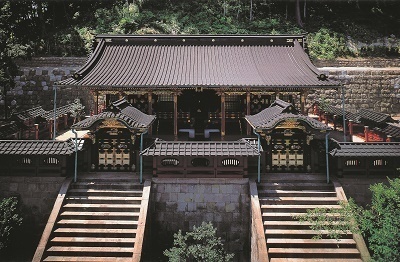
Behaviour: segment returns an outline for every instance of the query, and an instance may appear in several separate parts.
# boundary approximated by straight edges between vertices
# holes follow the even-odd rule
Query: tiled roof
[[[0,139],[9,137],[9,136],[14,134],[20,131],[25,130],[28,128],[23,124],[19,122],[15,121],[10,121],[12,122],[0,122]]]
[[[249,142],[245,140],[231,141],[164,141],[157,138],[154,143],[149,147],[142,151],[142,155],[147,156],[258,156],[259,154],[257,148]]]
[[[60,117],[66,114],[71,113],[71,112],[73,108],[74,103],[72,103],[59,107],[57,107],[56,110],[57,117]],[[54,118],[54,111],[52,110],[48,110],[50,111],[47,111],[43,114],[40,116],[47,120],[50,120]]]
[[[283,101],[279,100],[275,103],[274,103],[269,107],[263,110],[257,114],[245,116],[245,118],[253,128],[258,129],[271,129],[281,122],[290,119],[294,119],[303,121],[307,123],[311,128],[316,129],[323,130],[327,130],[330,128],[322,123],[310,117],[304,115],[298,114],[298,113],[291,104],[285,102],[284,107],[281,106]]]
[[[398,123],[388,123],[386,127],[382,128],[374,128],[377,130],[382,132],[387,135],[389,135],[395,138],[400,138],[400,124]]]
[[[373,122],[377,124],[383,124],[389,122],[394,122],[394,121],[389,114],[380,113],[367,109],[361,109],[357,114],[358,119],[362,122],[364,121],[368,121]]]
[[[70,139],[66,141],[46,140],[0,140],[0,155],[69,155],[75,152],[75,141]],[[79,147],[82,148],[83,140],[79,140]]]
[[[339,157],[400,157],[400,143],[396,142],[371,142],[367,143],[347,142],[338,142],[338,148],[333,149],[330,153],[332,156]]]
[[[79,86],[100,89],[118,88],[173,87],[181,88],[188,87],[228,87],[232,88],[263,87],[287,89],[337,87],[338,83],[329,79],[313,65],[299,42],[304,42],[304,36],[240,35],[221,36],[201,35],[195,36],[181,35],[171,36],[150,35],[146,36],[130,35],[101,35],[96,38],[97,46],[85,65],[71,78],[58,82],[59,85]]]
[[[336,115],[341,118],[343,117],[343,109],[341,108],[330,105],[324,105],[323,108],[324,111],[329,114]],[[346,120],[352,120],[357,123],[359,122],[359,118],[357,114],[354,114],[350,112],[345,110],[345,116]],[[321,102],[317,100],[316,104],[318,104],[322,110],[321,106]]]
[[[155,115],[149,115],[145,114],[128,103],[125,99],[121,99],[112,103],[112,105],[105,111],[97,115],[92,116],[88,118],[73,125],[72,128],[79,129],[87,129],[96,123],[103,120],[110,119],[114,119],[124,123],[127,128],[132,129],[147,129],[152,123],[155,119]]]
[[[39,106],[31,109],[16,113],[12,116],[14,116],[23,121],[27,121],[26,120],[35,118],[39,116],[41,116],[47,113],[41,106]]]

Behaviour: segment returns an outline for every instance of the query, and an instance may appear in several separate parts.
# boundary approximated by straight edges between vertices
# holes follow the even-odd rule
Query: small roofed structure
[[[373,173],[388,174],[393,174],[397,172],[396,169],[400,167],[400,162],[398,161],[400,157],[400,142],[370,142],[366,143],[360,142],[336,142],[336,146],[330,153],[336,162],[337,170],[339,176],[343,176],[344,173],[354,173],[367,174]]]
[[[242,139],[235,141],[167,141],[156,139],[152,145],[141,152],[142,156],[149,156],[153,157],[153,175],[160,177],[184,177],[188,178],[193,177],[242,177],[247,176],[248,170],[248,157],[258,156],[259,153],[256,145],[247,139]]]
[[[49,140],[0,140],[0,174],[5,175],[16,175],[39,176],[51,175],[64,176],[71,172],[72,172],[73,162],[73,158],[72,156],[75,152],[75,141],[71,139],[65,141]],[[82,151],[84,147],[84,140],[78,140],[78,151]],[[79,152],[81,158],[83,161],[85,157]]]
[[[319,163],[319,145],[324,138],[323,132],[331,129],[328,126],[310,117],[301,114],[295,109],[293,105],[277,99],[271,106],[257,114],[244,117],[252,127],[262,138],[261,143],[265,153],[265,172],[272,172],[293,171],[302,172],[306,171],[311,172],[315,172],[320,170]]]
[[[90,149],[90,163],[87,170],[98,171],[135,171],[138,164],[137,159],[139,152],[139,147],[136,142],[136,137],[147,132],[149,128],[155,119],[155,116],[145,114],[131,105],[126,99],[121,99],[114,102],[100,114],[92,116],[73,125],[71,129],[80,130],[89,130],[88,135],[92,141],[92,145]]]

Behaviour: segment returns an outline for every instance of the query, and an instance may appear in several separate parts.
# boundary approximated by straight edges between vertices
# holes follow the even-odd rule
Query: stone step
[[[92,237],[55,237],[50,241],[51,245],[56,246],[93,246],[120,247],[132,247],[134,246],[135,238],[112,238]]]
[[[307,214],[305,211],[305,210],[302,212],[270,212],[265,212],[265,209],[263,213],[262,212],[262,217],[264,221],[269,221],[273,220],[276,221],[289,220],[287,221],[294,220],[299,220],[295,217]],[[326,214],[325,216],[337,217],[338,221],[340,218],[340,214],[336,213],[337,214],[333,214],[329,213],[331,214]]]
[[[54,232],[54,236],[59,237],[101,237],[122,238],[126,237],[130,238],[134,238],[136,235],[136,229],[123,229],[91,228],[57,228]]]
[[[99,212],[77,211],[65,211],[60,214],[61,219],[94,219],[113,220],[117,220],[121,219],[124,220],[133,219],[137,220],[139,216],[140,212]]]
[[[276,189],[278,190],[265,189],[267,190],[258,190],[259,198],[270,197],[322,197],[336,197],[336,192],[335,192],[331,190],[327,191],[315,190],[296,190],[298,191],[292,190],[282,190]]]
[[[65,198],[68,203],[72,203],[91,204],[135,204],[140,205],[141,203],[142,198],[141,197],[119,196],[113,197],[115,196],[77,196],[71,195],[73,196],[68,196]]]
[[[294,220],[284,221],[280,221],[264,220],[263,223],[265,227],[265,228],[270,229],[310,229],[310,227],[312,224],[313,223],[300,221]],[[334,223],[339,223],[337,222],[336,222]]]
[[[63,219],[59,221],[57,223],[57,227],[61,227],[86,228],[137,228],[138,222],[137,220],[84,220]]]
[[[338,240],[332,239],[299,239],[277,238],[267,238],[267,247],[270,248],[310,248],[356,248],[356,242],[352,239],[342,239]]]
[[[310,239],[315,236],[316,236],[320,233],[322,233],[322,238],[327,238],[326,233],[329,233],[326,231],[322,230],[321,232],[313,230],[307,229],[298,230],[286,229],[265,229],[266,239],[273,238],[282,238],[305,239],[309,238]],[[340,238],[342,238],[347,239],[352,238],[352,234],[349,232],[347,233],[339,233]]]
[[[292,182],[296,181],[296,182],[300,181],[301,182],[305,181],[308,182],[325,182],[326,184],[327,179],[325,174],[313,173],[305,173],[307,174],[301,173],[302,174],[296,173],[269,173],[264,176],[262,176],[261,183],[269,182],[274,181],[285,181]]]
[[[353,259],[345,258],[341,259],[337,258],[272,258],[271,257],[270,262],[335,262],[339,261],[348,262],[362,262],[362,260],[360,259]]]
[[[358,250],[354,248],[339,248],[341,249],[335,248],[268,248],[268,253],[271,258],[274,257],[297,258],[360,258],[360,254]]]
[[[71,187],[73,189],[89,189],[87,188],[94,189],[109,189],[113,190],[120,189],[131,189],[142,190],[142,185],[133,183],[121,182],[107,182],[109,181],[103,182],[89,181],[87,182],[77,182],[72,184]]]
[[[64,246],[52,246],[45,252],[50,256],[63,254],[61,255],[66,256],[100,256],[111,257],[115,256],[126,257],[132,257],[133,253],[133,247],[84,247]]]
[[[113,196],[118,197],[116,196],[123,197],[141,197],[142,195],[142,190],[117,190],[107,189],[103,190],[99,189],[70,189],[68,192],[68,196],[79,196],[84,195],[84,196],[88,195],[93,196]]]
[[[288,204],[305,205],[309,204],[310,205],[334,205],[338,204],[339,200],[337,197],[295,197],[267,196],[269,197],[264,197],[260,198],[260,204]]]
[[[68,211],[87,211],[106,212],[110,211],[117,212],[139,212],[140,210],[140,205],[130,204],[78,204],[68,203],[63,206],[63,210]]]
[[[267,205],[261,205],[261,208],[262,212],[282,212],[289,211],[292,213],[302,212],[306,213],[306,211],[310,209],[321,208],[333,209],[337,209],[341,208],[341,206],[336,204],[337,205],[291,205],[277,204],[275,205],[269,204]]]
[[[72,256],[74,257],[68,256],[48,256],[42,261],[47,262],[61,262],[65,261],[76,262],[78,261],[83,262],[131,262],[133,258],[129,257],[80,257]]]
[[[303,182],[296,183],[290,182],[270,182],[266,183],[258,184],[258,188],[262,190],[280,189],[289,190],[293,190],[297,191],[302,190],[333,190],[333,186],[332,184],[322,183],[315,183],[309,182],[311,183]]]

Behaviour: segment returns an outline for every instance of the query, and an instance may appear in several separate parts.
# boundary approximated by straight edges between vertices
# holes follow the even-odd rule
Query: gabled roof
[[[75,140],[70,139],[66,141],[48,140],[0,140],[0,155],[69,155],[75,152]],[[80,147],[82,147],[83,140],[79,140]]]
[[[400,157],[400,143],[394,142],[370,142],[366,143],[360,142],[338,142],[338,148],[333,149],[330,154],[335,157]]]
[[[304,40],[303,35],[202,35],[100,35],[95,38],[96,46],[94,51],[84,66],[71,78],[58,82],[58,85],[78,86],[97,89],[165,88],[225,87],[242,89],[247,88],[277,88],[295,90],[302,88],[333,88],[338,87],[338,83],[329,79],[313,65],[302,47]]]
[[[329,114],[336,115],[341,118],[343,117],[343,109],[338,107],[333,106],[328,104],[322,106],[322,105],[321,101],[316,101],[315,104],[316,104],[327,113]],[[354,122],[359,123],[359,119],[358,115],[345,110],[345,116],[346,120],[353,120]]]
[[[372,122],[378,124],[384,124],[388,122],[394,122],[390,115],[373,111],[374,110],[365,109],[361,109],[357,114],[359,121],[364,122],[364,121],[368,122]]]
[[[8,137],[20,131],[28,129],[27,128],[27,126],[22,123],[18,121],[14,121],[6,122],[0,121],[0,139],[3,139]]]
[[[257,147],[251,144],[250,142],[243,139],[236,141],[167,141],[156,139],[152,145],[141,152],[142,155],[147,156],[258,156],[259,154]]]
[[[292,104],[285,102],[281,100],[277,99],[271,106],[254,115],[248,115],[244,117],[250,125],[255,129],[270,129],[274,128],[278,124],[286,120],[293,119],[302,121],[307,123],[312,129],[327,130],[331,128],[322,123],[310,117],[303,115],[299,114]]]
[[[114,119],[120,122],[130,129],[142,129],[140,130],[148,129],[149,127],[155,119],[155,115],[149,115],[145,114],[128,103],[125,99],[121,99],[112,103],[105,111],[97,115],[92,116],[88,118],[73,125],[71,128],[76,129],[89,129],[95,124],[102,121],[109,119]]]
[[[374,129],[382,132],[387,135],[389,135],[395,138],[400,138],[400,124],[398,123],[388,123],[386,127],[382,128],[377,128],[379,127],[374,128]]]

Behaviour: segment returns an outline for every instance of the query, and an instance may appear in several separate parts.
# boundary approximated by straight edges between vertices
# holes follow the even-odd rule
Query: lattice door
[[[297,171],[302,169],[304,164],[304,157],[302,140],[293,138],[286,138],[282,139],[274,139],[273,143],[273,148],[271,153],[272,155],[272,169],[275,171]]]
[[[98,154],[99,158],[98,167],[99,165],[99,170],[110,171],[126,171],[130,169],[130,160],[129,139],[99,139],[99,150]]]

